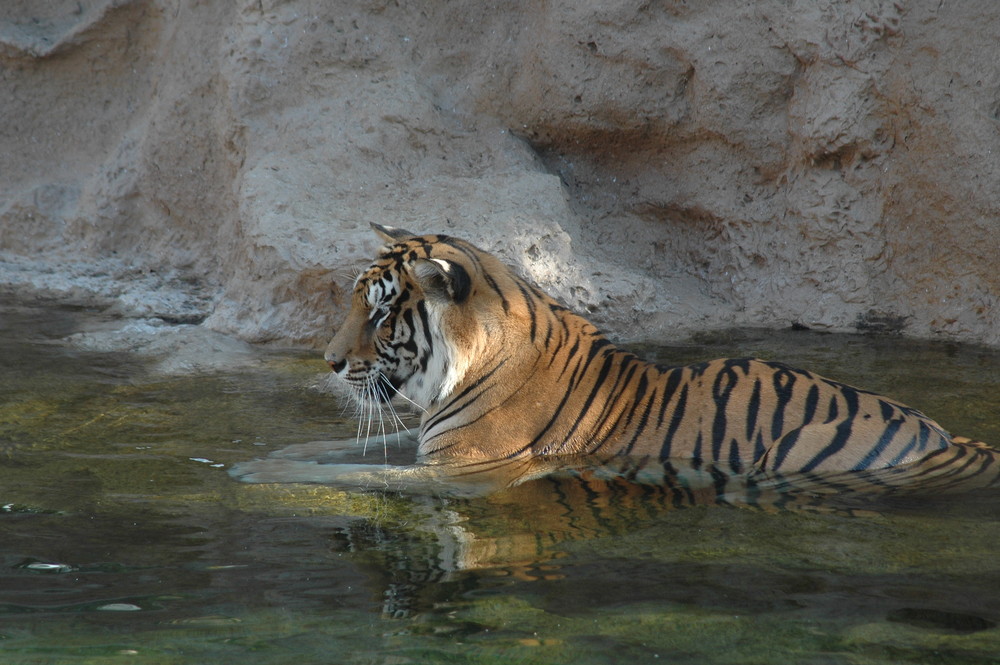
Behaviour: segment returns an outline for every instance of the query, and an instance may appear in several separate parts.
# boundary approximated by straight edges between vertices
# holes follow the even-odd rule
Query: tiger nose
[[[333,352],[328,348],[324,354],[324,358],[334,373],[339,373],[344,370],[347,364],[346,358],[339,357],[339,355]]]

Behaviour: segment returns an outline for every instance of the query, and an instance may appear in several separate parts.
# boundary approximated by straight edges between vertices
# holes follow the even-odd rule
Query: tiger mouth
[[[399,394],[404,381],[395,375],[389,376],[381,374],[369,374],[361,376],[348,376],[343,379],[357,395],[361,399],[373,401],[383,404],[388,404],[395,395]]]

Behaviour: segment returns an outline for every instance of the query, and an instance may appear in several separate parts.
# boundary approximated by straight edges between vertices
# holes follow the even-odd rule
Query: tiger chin
[[[721,359],[680,367],[657,366],[615,346],[585,318],[575,314],[488,253],[463,240],[445,235],[418,235],[405,230],[371,224],[386,244],[355,282],[350,313],[326,349],[325,358],[334,374],[365,404],[386,403],[398,395],[422,411],[420,426],[385,438],[416,442],[416,463],[404,466],[337,463],[349,446],[343,441],[296,445],[267,459],[236,464],[229,473],[246,482],[311,482],[354,488],[408,488],[463,484],[476,494],[596,460],[601,466],[618,459],[640,460],[642,465],[682,465],[697,472],[709,467],[733,475],[808,475],[907,469],[976,472],[981,484],[994,483],[999,455],[983,443],[953,437],[924,414],[892,399],[775,362],[752,359]]]

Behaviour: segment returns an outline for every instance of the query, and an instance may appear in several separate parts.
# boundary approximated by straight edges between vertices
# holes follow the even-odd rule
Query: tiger
[[[372,223],[372,228],[385,244],[355,282],[350,311],[323,353],[332,374],[363,403],[385,404],[400,396],[420,410],[420,424],[395,438],[416,442],[416,464],[396,469],[398,478],[415,480],[448,468],[463,469],[452,477],[481,472],[500,472],[501,484],[513,484],[567,467],[564,460],[630,458],[664,463],[674,459],[719,467],[736,474],[802,475],[868,471],[925,465],[938,476],[952,466],[996,480],[1000,454],[985,443],[951,436],[942,426],[917,410],[888,397],[841,383],[779,362],[750,358],[724,358],[678,367],[651,363],[616,345],[592,323],[557,301],[491,254],[462,239],[442,234],[421,234]],[[231,473],[247,482],[291,481],[365,484],[373,465],[315,463],[320,448],[306,446],[282,458],[239,464]]]

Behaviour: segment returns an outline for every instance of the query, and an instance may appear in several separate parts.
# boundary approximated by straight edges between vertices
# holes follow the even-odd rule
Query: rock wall
[[[544,287],[619,336],[664,340],[709,326],[752,325],[882,330],[1000,344],[1000,67],[995,48],[1000,8],[994,1],[938,2],[767,0],[752,3],[600,2],[590,0],[418,3],[374,1],[6,0],[0,10],[0,282],[65,298],[111,302],[124,315],[193,323],[251,341],[322,343],[345,312],[351,278],[377,246],[367,222],[462,235],[502,255]]]

